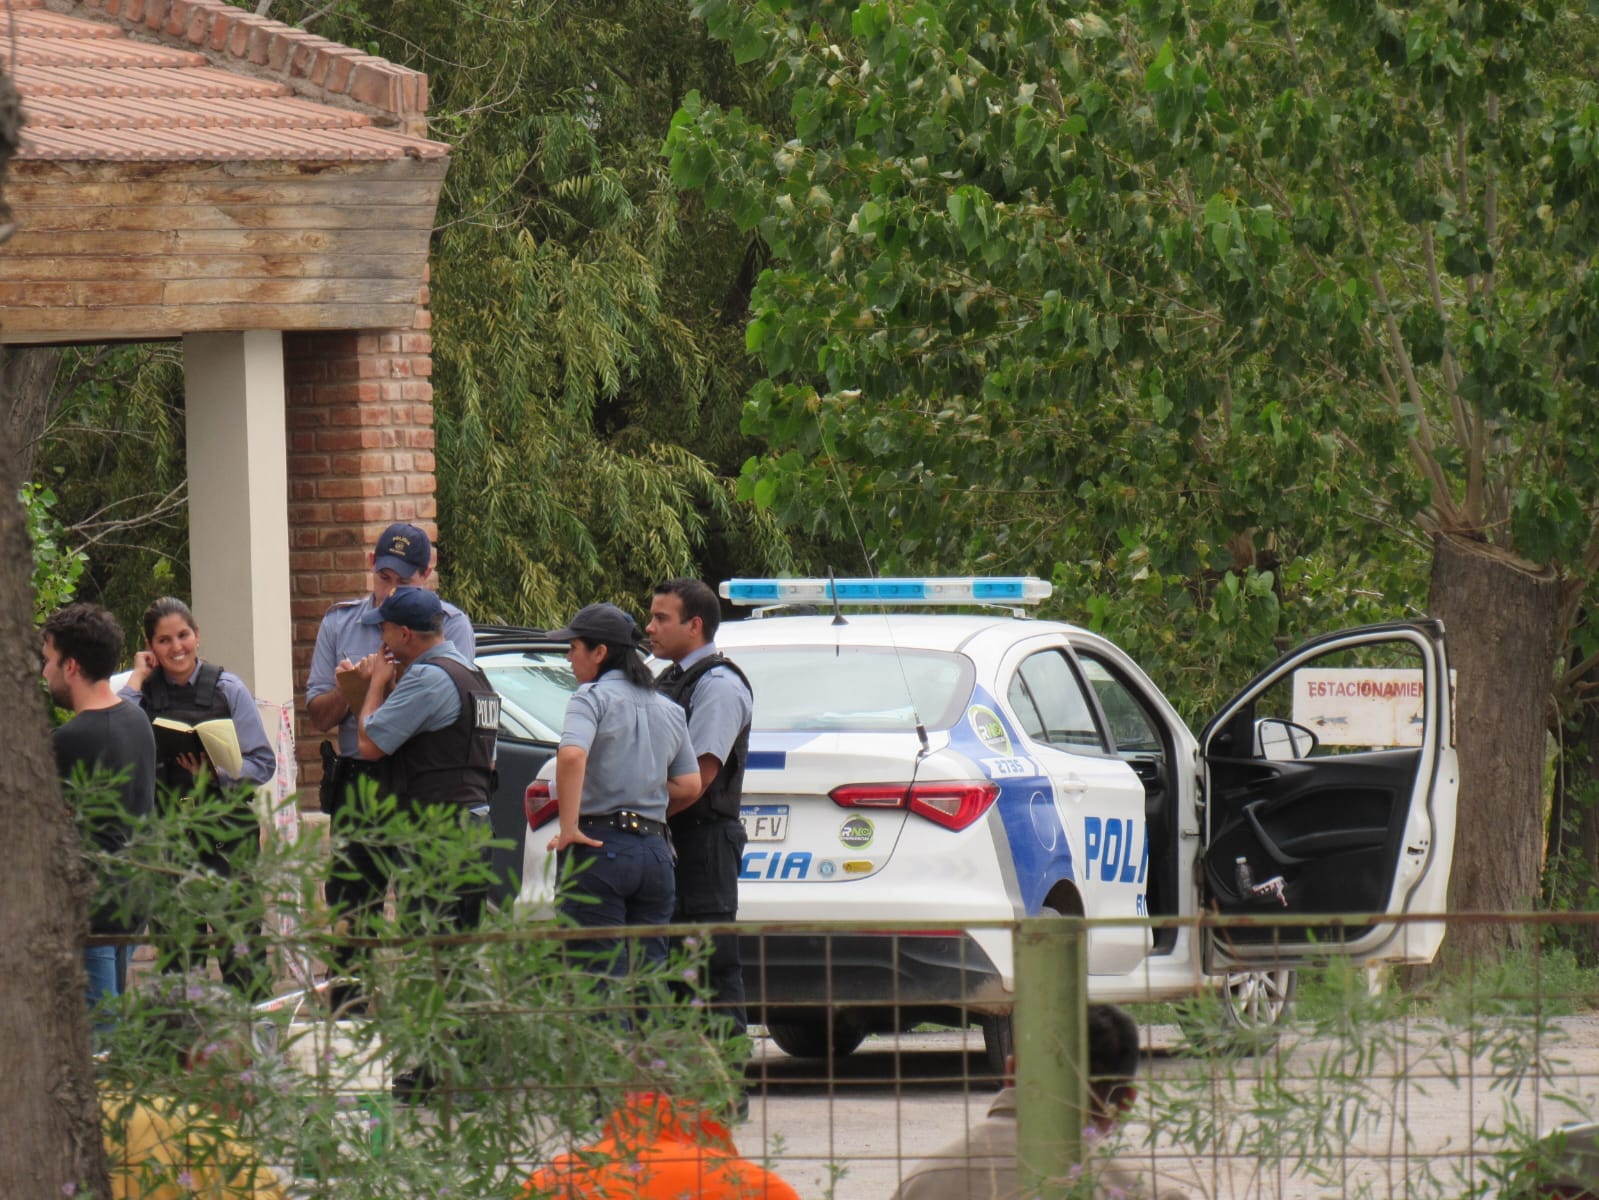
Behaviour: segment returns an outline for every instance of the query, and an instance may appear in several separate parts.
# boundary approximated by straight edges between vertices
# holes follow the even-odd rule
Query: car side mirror
[[[1318,740],[1313,731],[1308,728],[1280,718],[1266,718],[1255,722],[1255,755],[1273,761],[1283,761],[1308,757],[1317,748]]]

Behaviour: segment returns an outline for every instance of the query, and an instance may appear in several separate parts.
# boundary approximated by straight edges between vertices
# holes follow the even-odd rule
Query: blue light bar
[[[1052,584],[1034,577],[913,577],[909,578],[781,579],[735,579],[722,582],[718,591],[722,598],[739,605],[830,605],[836,593],[839,603],[887,605],[959,605],[963,604],[1036,605],[1052,595]]]

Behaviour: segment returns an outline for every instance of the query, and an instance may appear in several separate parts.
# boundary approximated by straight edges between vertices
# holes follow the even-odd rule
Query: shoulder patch
[[[332,604],[329,609],[330,612],[340,610],[362,605],[368,602],[369,598],[364,596],[357,598],[338,601]]]

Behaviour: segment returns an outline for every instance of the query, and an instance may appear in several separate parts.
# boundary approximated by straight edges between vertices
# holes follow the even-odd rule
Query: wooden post
[[[1018,1162],[1024,1194],[1042,1200],[1063,1200],[1072,1192],[1082,1164],[1083,1135],[1088,1113],[1087,981],[1086,923],[1079,917],[1056,917],[1024,919],[1016,935],[1016,984],[1015,1023]]]

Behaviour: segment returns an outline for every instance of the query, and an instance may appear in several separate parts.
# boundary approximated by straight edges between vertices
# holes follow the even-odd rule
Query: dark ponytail
[[[613,670],[620,670],[627,682],[646,688],[654,688],[654,678],[638,649],[633,644],[599,641],[580,637],[573,640],[581,642],[591,650],[597,647],[605,647],[606,653],[599,667],[599,676]]]

